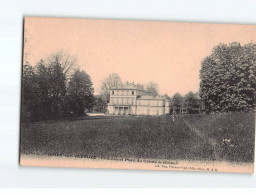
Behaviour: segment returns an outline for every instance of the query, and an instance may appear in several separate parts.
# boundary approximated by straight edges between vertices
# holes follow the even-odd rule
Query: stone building
[[[161,96],[154,96],[144,90],[142,85],[136,85],[132,83],[132,84],[127,82],[126,84],[123,84],[119,86],[112,87],[110,90],[110,101],[108,104],[108,109],[107,107],[108,114],[113,115],[161,115],[170,114],[170,101]]]

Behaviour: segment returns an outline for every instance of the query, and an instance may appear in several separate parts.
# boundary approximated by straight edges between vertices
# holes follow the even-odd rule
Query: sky
[[[63,18],[53,18],[25,17],[24,28],[28,41],[24,49],[30,53],[27,59],[34,66],[40,59],[45,58],[51,54],[58,51],[63,51],[77,57],[79,68],[87,72],[91,77],[96,94],[100,93],[100,88],[102,81],[112,73],[116,73],[121,77],[123,82],[127,81],[136,83],[145,84],[151,81],[157,83],[161,94],[167,94],[171,96],[177,92],[183,95],[191,91],[198,92],[200,83],[199,74],[202,60],[207,56],[211,54],[213,47],[221,43],[228,44],[235,41],[244,44],[251,42],[256,42],[256,25],[213,24],[201,23],[182,23],[172,22],[120,20],[73,19]]]

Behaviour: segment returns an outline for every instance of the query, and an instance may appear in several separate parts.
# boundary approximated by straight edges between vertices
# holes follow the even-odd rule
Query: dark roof
[[[138,84],[136,85],[132,83],[126,83],[124,84],[123,84],[115,86],[110,87],[110,90],[119,90],[128,89],[139,90],[143,90],[143,86]]]

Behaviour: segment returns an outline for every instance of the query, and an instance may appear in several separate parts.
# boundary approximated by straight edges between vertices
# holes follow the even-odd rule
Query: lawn
[[[143,158],[158,159],[181,160],[204,160],[219,161],[242,162],[253,162],[254,157],[255,121],[254,113],[233,113],[231,114],[189,115],[177,116],[173,123],[171,116],[130,116],[102,117],[88,117],[78,120],[69,120],[49,121],[21,124],[20,153],[23,154],[48,155],[73,156],[80,157],[88,156],[103,157]]]

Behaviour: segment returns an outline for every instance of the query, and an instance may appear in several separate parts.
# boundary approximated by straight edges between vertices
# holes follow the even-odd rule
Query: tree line
[[[51,55],[47,59],[42,59],[34,66],[30,65],[27,61],[23,66],[22,89],[22,111],[23,121],[29,120],[34,121],[52,119],[57,119],[65,117],[79,116],[83,116],[85,111],[89,111],[93,108],[94,100],[93,92],[94,92],[90,76],[84,71],[79,70],[76,66],[76,58],[62,52],[58,52]]]
[[[214,47],[211,54],[203,59],[201,63],[200,76],[200,83],[199,92],[197,93],[190,92],[183,97],[178,93],[174,94],[171,98],[166,94],[164,96],[171,101],[171,105],[175,110],[176,112],[180,112],[182,108],[185,108],[187,113],[193,114],[201,112],[205,113],[228,112],[246,112],[255,110],[256,102],[256,44],[252,43],[242,45],[236,41],[229,44],[219,44]],[[101,94],[97,97],[101,103],[101,107],[106,109],[107,103],[109,100],[109,90],[111,86],[116,83],[122,83],[120,76],[116,74],[113,74],[103,80],[103,84],[101,90]],[[146,91],[150,92],[153,95],[159,95],[159,89],[157,84],[153,82],[149,82],[144,86]]]
[[[203,113],[244,112],[255,111],[256,101],[256,43],[250,43],[243,45],[237,42],[233,42],[228,44],[224,44],[222,43],[214,47],[211,54],[203,59],[201,63],[199,93],[194,93],[190,92],[183,97],[177,92],[172,98],[172,105],[174,108],[178,108],[182,107],[187,109],[188,113]]]
[[[84,116],[86,112],[106,112],[110,94],[109,93],[111,86],[122,84],[122,80],[118,74],[114,73],[103,79],[100,93],[94,96],[94,88],[90,76],[83,70],[77,69],[76,58],[63,52],[57,52],[40,61],[34,66],[25,61],[23,65],[22,90],[22,120],[26,121],[28,117],[32,121]],[[242,45],[236,42],[228,44],[220,44],[214,47],[211,54],[203,59],[201,63],[200,78],[200,88],[198,93],[190,92],[183,96],[177,93],[170,97],[166,94],[164,95],[166,99],[171,100],[171,105],[175,112],[180,112],[185,108],[187,113],[192,114],[202,112],[206,113],[219,112],[254,111],[256,102],[256,44],[252,43]],[[144,89],[153,95],[159,95],[159,89],[157,84],[152,81],[144,85]]]

